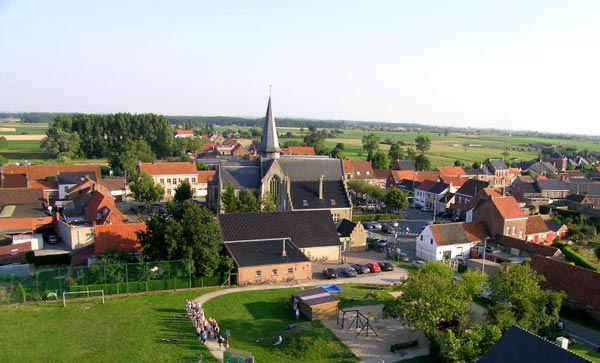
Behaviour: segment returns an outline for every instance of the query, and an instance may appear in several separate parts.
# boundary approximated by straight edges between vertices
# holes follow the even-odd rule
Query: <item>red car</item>
[[[366,265],[369,269],[371,273],[374,273],[381,272],[381,268],[378,263],[374,262],[369,262],[371,263],[367,263]]]

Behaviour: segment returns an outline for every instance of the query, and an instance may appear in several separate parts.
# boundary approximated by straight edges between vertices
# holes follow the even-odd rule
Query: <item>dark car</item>
[[[357,271],[351,266],[349,266],[342,269],[343,276],[344,275],[348,277],[356,277],[357,275]]]
[[[391,263],[387,261],[382,261],[378,263],[382,271],[393,271],[394,269],[394,265]]]
[[[323,276],[328,279],[335,279],[338,277],[337,274],[336,270],[333,268],[327,268],[323,270]]]
[[[356,272],[360,274],[369,273],[370,271],[370,270],[366,265],[362,264],[355,264],[351,266],[356,270]]]
[[[396,232],[391,224],[386,224],[385,226],[384,224],[383,231],[386,233],[390,234],[394,234]]]

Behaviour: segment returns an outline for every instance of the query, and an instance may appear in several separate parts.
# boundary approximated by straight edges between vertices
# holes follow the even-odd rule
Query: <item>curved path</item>
[[[264,285],[255,285],[222,289],[198,297],[193,300],[203,305],[206,301],[219,296],[231,293],[254,290],[266,290],[299,287],[315,286],[323,283],[332,282],[331,280],[312,280],[296,283],[287,283]],[[396,268],[396,270],[377,274],[368,274],[359,276],[355,278],[342,278],[335,281],[336,284],[358,283],[375,284],[391,284],[393,281],[407,276],[407,272],[400,268]],[[206,346],[212,355],[221,361],[223,360],[223,351],[226,349],[220,347],[216,340],[210,339],[206,341]]]

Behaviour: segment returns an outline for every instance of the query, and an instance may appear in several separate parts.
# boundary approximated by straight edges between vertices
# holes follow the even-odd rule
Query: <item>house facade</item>
[[[199,181],[198,171],[195,164],[191,162],[160,162],[144,163],[140,162],[138,165],[138,170],[140,174],[146,172],[152,177],[154,183],[163,186],[164,190],[163,200],[171,200],[175,194],[175,190],[183,181],[187,181],[191,186],[193,197],[198,198],[205,193],[202,185]]]
[[[459,258],[468,259],[470,254],[471,247],[484,241],[489,234],[486,224],[483,222],[465,222],[462,223],[433,224],[426,226],[420,234],[416,238],[416,256],[426,261],[436,261],[449,260]]]

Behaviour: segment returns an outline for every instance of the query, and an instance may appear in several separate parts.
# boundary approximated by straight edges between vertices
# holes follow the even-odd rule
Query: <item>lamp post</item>
[[[482,265],[482,274],[484,273],[485,261],[486,260],[485,257],[486,252],[487,244],[488,237],[485,237],[484,242],[483,258]]]

